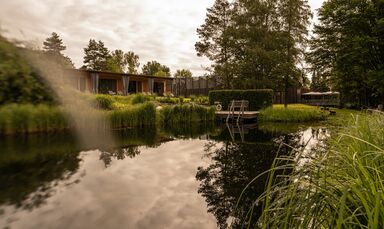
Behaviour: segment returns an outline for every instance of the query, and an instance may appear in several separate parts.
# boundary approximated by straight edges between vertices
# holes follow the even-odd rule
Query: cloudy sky
[[[43,41],[54,31],[58,33],[67,47],[66,53],[74,62],[77,67],[81,67],[83,59],[83,48],[86,47],[90,38],[103,41],[110,50],[119,49],[126,51],[133,51],[140,56],[141,65],[151,60],[155,60],[170,67],[173,74],[178,69],[185,68],[190,69],[196,76],[204,73],[203,67],[211,65],[206,58],[197,57],[193,46],[198,39],[196,30],[204,21],[207,8],[211,7],[215,0],[87,0],[0,0],[0,31],[8,37],[29,41],[36,46],[41,47]],[[324,0],[308,0],[313,10],[319,8]]]

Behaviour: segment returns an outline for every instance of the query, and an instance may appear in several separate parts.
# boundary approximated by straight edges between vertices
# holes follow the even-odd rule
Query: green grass
[[[270,174],[266,191],[256,202],[263,204],[263,213],[259,220],[259,225],[263,228],[384,228],[384,192],[384,116],[364,115],[354,116],[352,121],[327,142],[327,147],[312,150],[310,155],[300,151],[294,151],[292,156],[281,157],[276,159],[273,167],[269,173]],[[299,160],[305,156],[308,160],[302,165],[298,166]],[[279,173],[284,175],[275,175]]]
[[[177,105],[163,106],[159,111],[159,122],[163,125],[174,125],[182,123],[189,123],[200,122],[215,121],[215,112],[214,108],[193,104],[184,104],[182,105]]]
[[[154,104],[151,102],[144,103],[132,106],[128,109],[124,109],[108,111],[108,118],[110,119],[112,128],[116,129],[128,127],[139,127],[151,125],[156,125],[156,110]]]
[[[316,107],[312,106],[305,105],[299,104],[292,104],[286,109],[281,105],[275,105],[272,107],[262,110],[259,117],[260,121],[271,122],[303,122],[318,121],[325,120],[329,112],[323,111]]]
[[[47,132],[58,131],[63,130],[68,128],[68,121],[64,112],[60,107],[51,106],[40,104],[41,105],[21,104],[8,104],[0,107],[0,134],[11,134],[24,133]]]

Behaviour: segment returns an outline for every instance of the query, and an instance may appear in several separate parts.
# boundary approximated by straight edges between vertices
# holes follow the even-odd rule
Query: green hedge
[[[273,90],[267,89],[259,89],[257,90],[214,90],[209,92],[209,102],[211,106],[217,101],[221,102],[223,110],[227,110],[229,104],[231,100],[249,100],[249,110],[259,110],[273,105]]]

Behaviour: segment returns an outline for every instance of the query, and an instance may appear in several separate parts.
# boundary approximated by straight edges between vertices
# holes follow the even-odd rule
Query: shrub
[[[97,105],[97,107],[103,109],[107,110],[111,110],[113,105],[114,101],[113,97],[110,95],[97,94],[95,98]]]
[[[150,95],[146,95],[139,93],[140,94],[136,94],[132,96],[131,101],[131,102],[133,105],[141,103],[144,103],[152,100],[152,97]]]
[[[227,109],[229,105],[231,100],[249,100],[249,110],[259,110],[273,105],[273,90],[267,89],[261,89],[259,90],[214,90],[209,92],[209,104],[212,105],[217,101],[221,102],[224,109]]]

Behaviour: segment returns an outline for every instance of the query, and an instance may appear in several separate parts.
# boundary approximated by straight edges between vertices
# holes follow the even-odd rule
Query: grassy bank
[[[182,124],[190,125],[191,123],[213,121],[215,117],[213,108],[199,105],[193,103],[170,105],[156,103],[154,99],[147,99],[151,97],[143,95],[137,95],[126,98],[122,96],[96,96],[95,108],[104,110],[105,116],[110,121],[112,129],[118,129],[130,127],[135,127],[152,126],[159,124],[163,126],[167,125]],[[60,131],[70,129],[70,124],[64,111],[61,107],[44,105],[18,104],[5,105],[0,107],[0,133],[5,135]],[[161,109],[155,110],[160,105]]]
[[[262,110],[259,117],[260,121],[269,122],[301,122],[320,121],[324,120],[328,117],[329,112],[322,111],[317,107],[299,104],[290,104],[286,110],[282,105],[275,105],[272,107]]]
[[[288,157],[276,159],[274,167],[270,173],[269,184],[266,188],[266,192],[256,202],[263,204],[263,215],[258,219],[263,228],[384,228],[384,208],[382,204],[384,200],[384,166],[384,116],[367,116],[355,116],[348,126],[339,131],[336,136],[327,142],[327,147],[312,150],[310,155],[306,155],[306,161],[305,165],[298,166],[299,161],[303,159],[303,152],[296,152],[292,157]],[[282,171],[294,171],[290,174],[285,176],[274,176]]]
[[[60,107],[51,106],[40,104],[42,105],[20,104],[8,104],[0,107],[0,134],[9,134],[28,133],[45,132],[60,131],[68,128],[68,121],[64,112]]]

